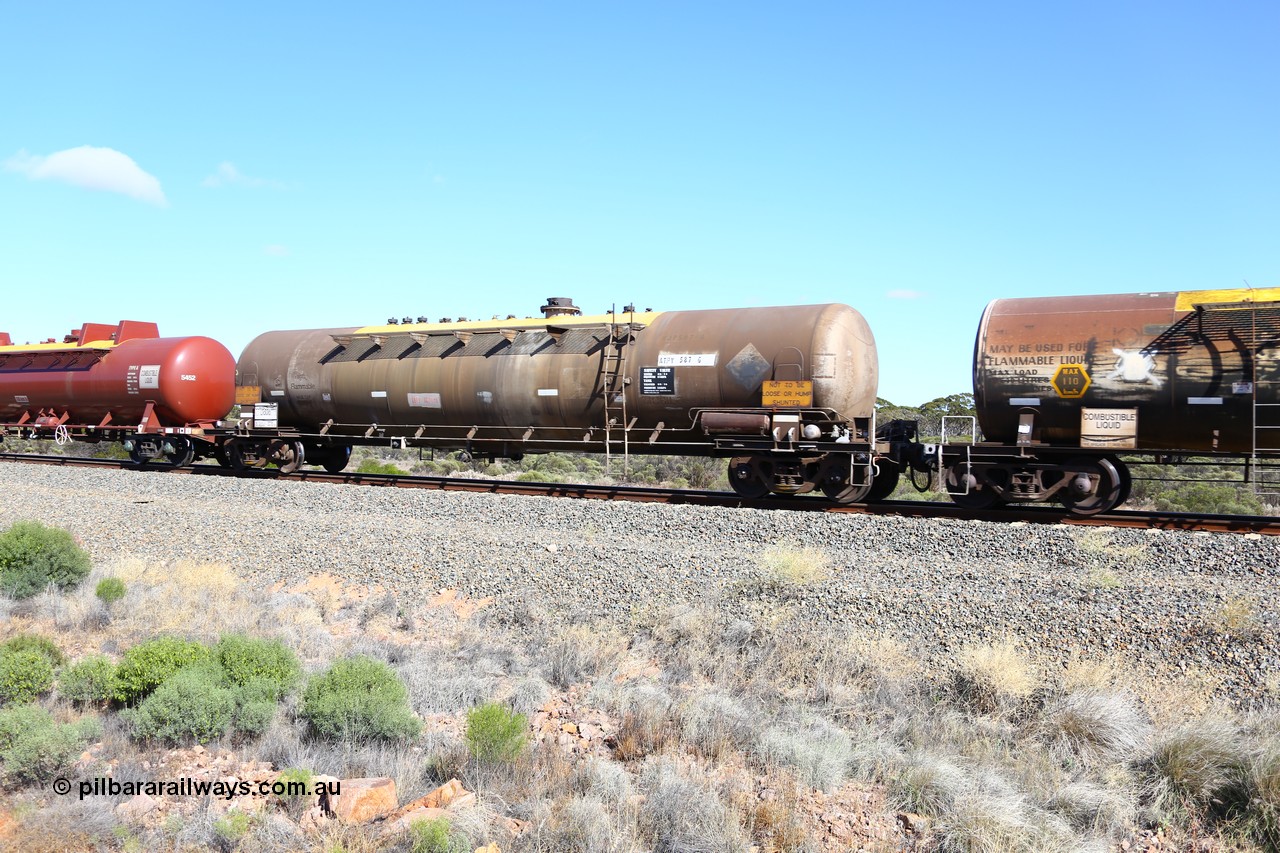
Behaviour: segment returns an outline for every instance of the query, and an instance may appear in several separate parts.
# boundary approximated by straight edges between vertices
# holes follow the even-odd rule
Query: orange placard
[[[812,381],[773,381],[763,381],[762,390],[762,406],[767,407],[790,408],[800,408],[812,406]]]
[[[261,391],[260,386],[253,385],[251,386],[237,386],[235,390],[235,405],[252,405],[261,402]]]

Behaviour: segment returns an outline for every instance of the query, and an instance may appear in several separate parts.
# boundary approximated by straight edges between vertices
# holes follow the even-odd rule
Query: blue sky
[[[588,311],[628,302],[663,310],[841,301],[859,308],[873,325],[881,353],[880,395],[908,405],[969,388],[973,337],[984,303],[995,297],[1279,285],[1280,3],[1124,3],[515,3],[9,4],[0,33],[0,325],[21,341],[61,334],[84,321],[156,320],[165,334],[210,334],[237,352],[263,329],[373,324],[389,317],[532,314],[548,295],[573,296]]]

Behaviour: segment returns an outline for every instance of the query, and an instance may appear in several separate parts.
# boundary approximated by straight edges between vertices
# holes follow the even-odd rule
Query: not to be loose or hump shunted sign
[[[1081,408],[1081,431],[1080,446],[1099,448],[1136,448],[1138,413],[1136,408],[1115,409]]]

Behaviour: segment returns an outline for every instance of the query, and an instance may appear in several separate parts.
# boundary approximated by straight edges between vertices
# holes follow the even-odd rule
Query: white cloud
[[[235,185],[253,188],[266,187],[277,189],[285,189],[285,184],[277,180],[252,177],[241,173],[235,165],[227,160],[219,165],[214,173],[205,178],[202,182],[202,186],[212,188]]]
[[[157,178],[141,169],[131,157],[113,149],[87,145],[56,152],[47,156],[29,154],[23,149],[4,162],[4,170],[25,174],[30,180],[58,180],[81,188],[118,193],[160,207],[168,207],[168,202]]]
[[[273,244],[264,246],[263,253],[269,256],[278,257],[285,257],[291,254],[288,247],[277,244]]]
[[[921,298],[924,294],[920,291],[905,289],[896,289],[889,291],[885,294],[887,298],[894,299],[912,300]]]

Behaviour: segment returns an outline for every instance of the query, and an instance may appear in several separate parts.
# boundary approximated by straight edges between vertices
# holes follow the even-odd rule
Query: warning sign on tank
[[[675,381],[675,367],[641,367],[641,381],[640,394],[645,395],[666,395],[670,396],[676,394]]]
[[[274,403],[258,403],[253,406],[253,427],[258,429],[269,428],[273,429],[278,427],[278,404]]]
[[[1051,384],[1058,396],[1065,399],[1077,399],[1082,397],[1091,384],[1091,379],[1084,365],[1076,363],[1072,364],[1062,364],[1058,366],[1051,380]]]
[[[1116,409],[1082,408],[1081,413],[1081,429],[1080,446],[1095,448],[1136,448],[1137,420],[1137,408]]]
[[[770,380],[762,383],[762,406],[769,407],[791,408],[808,407],[812,405],[812,381],[774,381]]]

